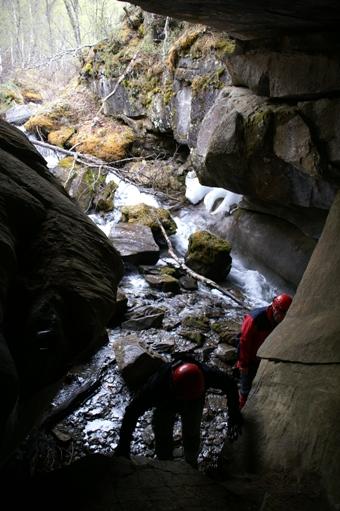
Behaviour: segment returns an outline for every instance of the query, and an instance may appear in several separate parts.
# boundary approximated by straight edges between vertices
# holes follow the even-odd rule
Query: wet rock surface
[[[221,354],[220,338],[212,326],[220,320],[230,318],[235,329],[235,323],[240,323],[243,312],[240,307],[234,305],[231,300],[200,285],[197,292],[185,291],[178,295],[152,291],[140,275],[135,273],[124,278],[121,284],[128,298],[130,306],[133,310],[141,303],[162,305],[165,312],[162,328],[149,328],[138,331],[118,328],[109,331],[110,342],[96,354],[89,364],[76,367],[69,373],[62,390],[54,402],[51,410],[52,416],[72,395],[94,383],[94,393],[87,399],[65,418],[52,426],[51,422],[47,431],[42,429],[27,442],[33,442],[37,451],[35,459],[31,462],[33,471],[48,471],[77,460],[90,453],[101,453],[107,455],[112,455],[117,444],[119,431],[124,410],[132,395],[118,368],[114,348],[117,341],[128,344],[131,336],[167,361],[176,352],[190,352],[199,359],[229,371],[235,358],[229,357],[228,362]],[[202,470],[216,463],[226,435],[227,420],[226,399],[218,390],[207,394],[202,427],[202,449],[200,460]],[[139,420],[135,432],[131,450],[132,454],[153,457],[153,435],[151,427],[152,412],[146,412]],[[190,317],[197,318],[197,326],[190,325],[191,331],[199,331],[199,323],[203,325],[201,330],[204,335],[204,341],[199,343],[195,340],[190,340],[186,334],[189,328],[187,324]],[[176,458],[181,459],[181,441],[180,424],[176,423],[175,430]],[[46,440],[48,444],[52,462],[50,467],[46,462]],[[25,447],[22,456],[26,456]],[[136,287],[136,280],[140,287]]]

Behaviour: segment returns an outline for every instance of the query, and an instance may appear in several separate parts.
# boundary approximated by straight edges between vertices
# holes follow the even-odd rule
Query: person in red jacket
[[[236,365],[240,374],[239,401],[240,408],[243,408],[247,400],[252,384],[254,378],[257,372],[260,360],[257,356],[257,351],[267,337],[283,319],[293,299],[287,294],[280,294],[274,298],[272,303],[268,306],[256,309],[245,315],[240,332],[238,348],[238,359]]]

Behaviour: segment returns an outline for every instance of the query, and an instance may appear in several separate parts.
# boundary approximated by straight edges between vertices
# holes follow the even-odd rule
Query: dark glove
[[[118,444],[116,448],[115,447],[114,455],[124,457],[130,459],[130,450],[129,446],[124,446],[123,444],[119,443]]]
[[[234,414],[229,416],[228,420],[227,433],[227,437],[230,442],[233,442],[237,440],[239,436],[242,432],[243,420],[243,418],[240,412]]]

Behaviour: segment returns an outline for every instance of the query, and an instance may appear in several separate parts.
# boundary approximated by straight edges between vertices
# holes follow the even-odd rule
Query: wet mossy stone
[[[185,256],[185,261],[188,267],[197,273],[215,281],[221,281],[226,278],[230,271],[232,263],[232,258],[230,254],[231,248],[231,244],[227,241],[206,231],[197,231],[189,236],[189,243],[187,252]]]
[[[159,220],[162,224],[167,234],[169,235],[176,234],[177,226],[167,209],[161,208],[157,208],[144,204],[139,204],[132,206],[125,206],[121,208],[122,217],[120,221],[135,224],[141,224],[150,227],[155,238],[156,242],[162,241],[163,237],[158,221]]]

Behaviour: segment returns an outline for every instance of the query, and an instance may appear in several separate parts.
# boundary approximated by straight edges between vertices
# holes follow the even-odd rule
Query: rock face
[[[333,2],[328,13],[324,12],[325,6],[305,1],[295,7],[274,2],[269,12],[262,4],[188,1],[168,3],[141,1],[136,3],[146,9],[189,21],[206,23],[199,26],[160,17],[140,11],[136,28],[124,26],[124,41],[115,40],[111,45],[99,44],[89,55],[82,72],[90,87],[103,97],[118,84],[117,92],[106,103],[107,112],[117,115],[122,111],[129,121],[142,119],[147,133],[160,137],[170,136],[189,149],[188,170],[195,170],[201,184],[221,188],[245,197],[248,205],[239,204],[247,223],[253,223],[254,212],[261,211],[270,225],[281,219],[283,228],[276,230],[276,239],[286,253],[299,239],[295,271],[282,259],[279,267],[273,269],[290,285],[297,286],[340,183],[339,162],[339,131],[340,55],[334,20],[338,18],[340,10]],[[251,252],[254,260],[263,264],[272,260],[272,252],[267,242],[269,232],[257,243],[251,243],[251,238],[245,236],[238,218],[233,214],[235,221],[231,229],[217,231],[219,235],[229,240],[232,230],[240,251],[246,254]],[[135,61],[123,80],[119,82],[120,71],[136,52],[136,44],[139,50]],[[316,223],[308,233],[303,227],[310,224],[310,209]],[[210,27],[224,29],[220,33]],[[145,52],[149,44],[153,51]]]
[[[220,186],[251,197],[269,202],[284,203],[294,206],[328,209],[333,201],[337,187],[324,177],[326,170],[321,161],[321,155],[313,141],[310,129],[297,109],[270,106],[265,99],[254,94],[247,89],[231,87],[223,90],[214,105],[206,115],[200,129],[194,156],[195,167],[201,183],[205,185]]]
[[[1,120],[0,125],[1,180],[0,189],[0,251],[1,267],[0,272],[1,292],[0,313],[1,323],[0,346],[0,394],[1,422],[0,463],[5,458],[34,424],[62,378],[72,364],[87,357],[106,340],[106,326],[114,311],[117,284],[122,275],[122,263],[118,254],[98,228],[85,216],[48,171],[45,161],[21,131]]]
[[[338,509],[340,504],[339,478],[340,474],[340,430],[338,418],[340,406],[339,394],[340,376],[340,350],[339,346],[340,320],[337,304],[340,281],[339,245],[340,213],[340,194],[338,194],[332,207],[322,235],[316,247],[285,319],[271,334],[259,350],[259,355],[262,359],[245,412],[247,424],[245,442],[251,442],[254,449],[251,462],[256,470],[280,469],[287,473],[314,473],[319,476],[334,509]],[[247,454],[245,448],[244,461],[248,470]]]
[[[136,4],[149,11],[217,28],[236,38],[237,42],[225,57],[229,82],[205,111],[196,139],[187,138],[192,149],[194,167],[203,185],[222,187],[247,196],[250,220],[254,213],[271,214],[301,231],[293,260],[299,262],[289,276],[298,283],[323,221],[334,200],[324,231],[312,255],[286,319],[269,337],[260,352],[262,362],[245,410],[246,420],[249,436],[245,443],[245,454],[254,468],[263,471],[273,469],[292,474],[317,474],[334,509],[340,508],[339,477],[340,458],[339,399],[339,338],[340,328],[337,310],[340,268],[338,258],[340,202],[337,192],[340,182],[338,144],[338,95],[340,91],[339,54],[335,31],[340,19],[340,7],[335,1],[315,2],[308,0],[289,4],[276,0],[270,3],[270,11],[266,2],[185,0],[181,2],[136,0]],[[192,112],[193,104],[187,82],[183,81],[171,99],[173,105],[180,103],[186,113]],[[184,140],[183,133],[190,132],[190,125],[177,115],[180,120],[173,131]],[[266,256],[262,237],[257,244],[261,255],[269,259],[272,247],[269,242]],[[303,236],[307,236],[305,253],[300,260],[297,253],[302,245]],[[164,114],[160,126],[172,126]],[[249,225],[249,220],[236,217],[241,226]],[[286,246],[298,239],[297,233],[290,230],[293,234]],[[188,44],[182,52],[181,58],[190,53]],[[276,233],[287,230],[283,223]],[[175,61],[175,71],[180,60]]]
[[[113,225],[109,234],[109,237],[113,245],[120,254],[123,260],[132,264],[156,264],[159,258],[160,251],[158,246],[155,241],[150,227],[144,225],[119,223]]]

